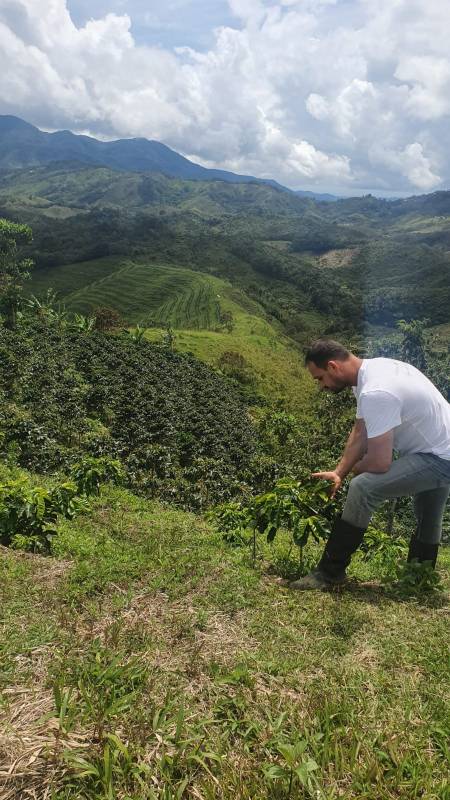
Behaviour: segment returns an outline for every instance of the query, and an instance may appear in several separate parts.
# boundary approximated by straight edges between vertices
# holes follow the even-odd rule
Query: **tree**
[[[107,307],[98,307],[93,310],[92,315],[95,321],[94,326],[95,329],[102,332],[113,332],[124,327],[125,324],[119,312],[113,308]]]
[[[14,223],[4,219],[0,219],[0,290],[1,306],[6,316],[6,325],[12,329],[16,328],[17,313],[22,295],[23,283],[29,276],[29,271],[34,263],[29,259],[20,259],[19,250],[20,245],[28,243],[32,240],[32,232],[28,225]]]
[[[408,362],[412,364],[422,371],[426,371],[427,365],[427,328],[429,324],[429,320],[421,320],[415,319],[408,322],[402,319],[397,323],[397,327],[401,331],[403,338],[401,345],[401,360]]]

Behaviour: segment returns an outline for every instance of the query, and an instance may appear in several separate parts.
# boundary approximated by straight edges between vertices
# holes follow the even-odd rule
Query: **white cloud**
[[[48,129],[64,127],[109,136],[142,136],[158,139],[204,163],[260,176],[271,176],[291,186],[428,190],[450,183],[450,160],[446,142],[450,111],[449,14],[442,0],[285,0],[228,0],[233,23],[215,29],[214,44],[208,51],[137,44],[132,32],[134,3],[112,2],[99,5],[99,18],[75,25],[63,0],[0,0],[0,113],[14,113]],[[187,15],[189,4],[198,9],[198,0],[172,1]],[[152,22],[158,23],[157,1],[151,8]],[[91,0],[92,16],[100,0]]]
[[[410,115],[425,121],[431,121],[449,115],[450,111],[450,58],[417,55],[400,60],[394,76],[409,86],[409,94],[406,107]]]
[[[370,156],[371,160],[374,165],[383,165],[387,167],[395,173],[399,172],[409,180],[411,185],[425,192],[436,188],[440,182],[440,177],[432,171],[432,165],[431,160],[424,155],[422,144],[414,142],[409,144],[401,150],[397,151],[387,149],[383,147],[382,143],[375,144],[370,151]]]
[[[311,93],[306,100],[306,109],[316,120],[326,120],[330,115],[330,107],[328,102],[321,94]]]

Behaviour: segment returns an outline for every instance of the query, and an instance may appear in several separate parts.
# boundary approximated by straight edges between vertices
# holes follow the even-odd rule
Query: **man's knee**
[[[374,485],[370,478],[370,473],[361,473],[353,478],[350,482],[348,493],[349,496],[360,501],[364,499],[372,497],[376,494]]]
[[[342,514],[342,518],[347,522],[361,528],[367,528],[373,513],[381,502],[379,495],[375,491],[370,473],[362,473],[354,477],[350,482],[346,500]]]

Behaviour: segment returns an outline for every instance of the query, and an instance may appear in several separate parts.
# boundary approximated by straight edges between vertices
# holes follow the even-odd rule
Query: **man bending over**
[[[429,561],[435,566],[442,529],[442,519],[450,488],[450,405],[430,380],[412,365],[389,358],[360,359],[336,341],[318,339],[305,354],[305,365],[322,388],[337,393],[351,385],[357,401],[356,420],[339,463],[332,471],[314,473],[313,477],[332,481],[331,497],[335,495],[347,474],[353,473],[342,515],[336,520],[318,565],[310,574],[289,584],[292,589],[323,589],[345,582],[345,572],[353,553],[361,543],[374,511],[386,500],[403,496],[413,496],[417,525],[410,542],[408,560]],[[398,451],[400,457],[393,461],[393,450]]]

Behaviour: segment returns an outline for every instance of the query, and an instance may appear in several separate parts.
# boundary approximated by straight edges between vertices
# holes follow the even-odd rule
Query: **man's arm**
[[[364,419],[357,419],[348,438],[342,457],[334,471],[312,473],[312,477],[333,481],[331,496],[333,498],[341,486],[342,482],[346,476],[357,463],[361,463],[365,455],[367,448],[367,434]]]
[[[366,453],[368,444],[366,428],[364,419],[357,419],[349,436],[341,459],[335,470],[342,480],[350,473],[355,465],[362,460]]]
[[[394,431],[390,430],[382,435],[368,439],[367,453],[353,466],[353,473],[357,475],[363,472],[382,473],[387,472],[392,462],[393,446]]]

